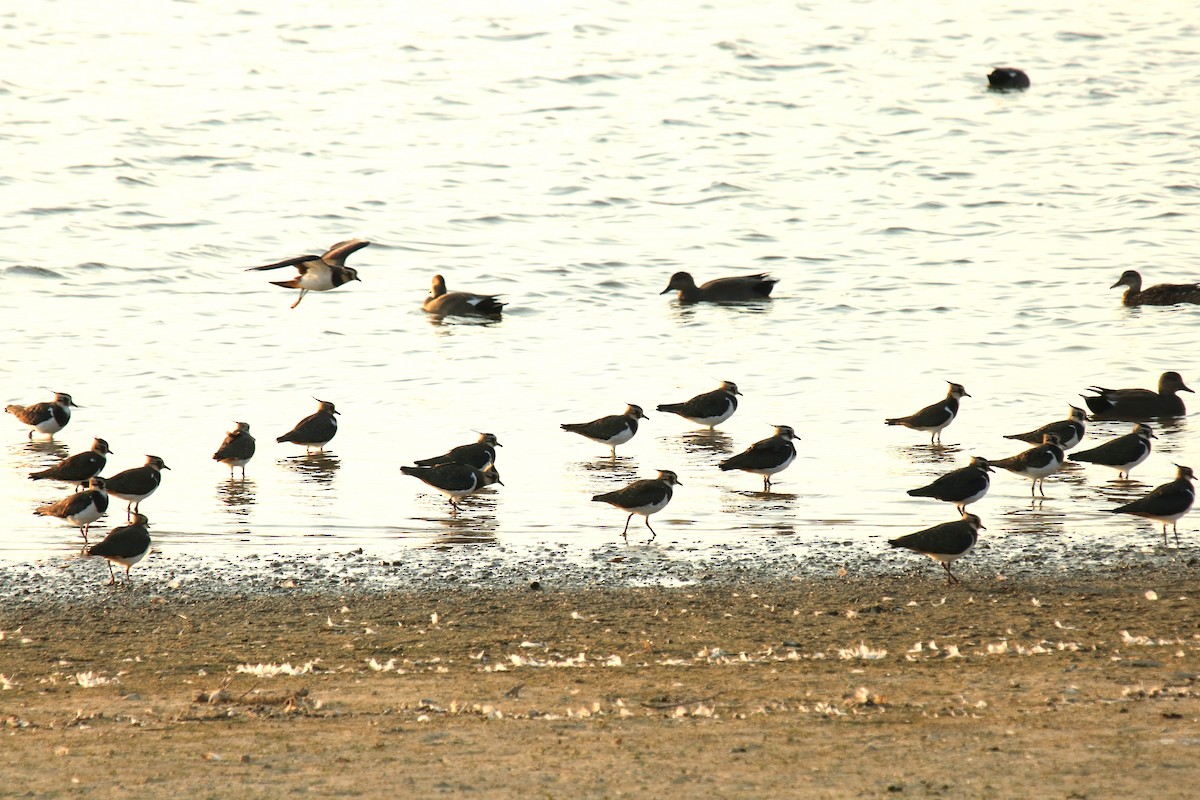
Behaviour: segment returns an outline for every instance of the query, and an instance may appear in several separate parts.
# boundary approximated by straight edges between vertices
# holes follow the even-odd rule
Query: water
[[[68,390],[82,407],[53,444],[30,443],[12,418],[0,454],[0,561],[24,562],[77,553],[78,536],[31,510],[68,490],[24,475],[104,436],[114,449],[106,475],[160,454],[172,470],[145,505],[159,551],[172,557],[353,549],[392,558],[432,545],[555,543],[583,553],[618,540],[625,515],[589,497],[667,467],[684,483],[655,524],[659,543],[695,551],[758,540],[802,553],[847,546],[847,559],[874,561],[884,539],[953,518],[953,507],[904,494],[976,454],[1002,458],[1023,447],[1000,437],[1061,418],[1087,385],[1150,386],[1169,368],[1194,384],[1197,307],[1123,309],[1110,285],[1126,267],[1141,268],[1148,283],[1195,280],[1196,25],[1179,23],[1177,4],[1065,6],[942,4],[932,17],[886,2],[685,5],[671,2],[423,6],[394,20],[394,4],[368,0],[257,13],[235,3],[124,4],[119,12],[88,3],[27,4],[4,14],[1,310],[7,323],[2,402],[31,403]],[[1105,510],[1174,476],[1171,462],[1196,463],[1197,431],[1185,420],[1160,438],[1157,453],[1124,484],[1109,469],[1075,467],[1047,482],[1047,501],[1031,505],[1028,481],[1001,472],[980,504],[990,545],[1014,556],[1049,540],[1080,551],[1156,547],[1157,526]],[[475,497],[458,516],[398,466],[475,439],[475,430],[498,434],[504,488]],[[241,268],[323,249],[355,235],[375,243],[351,257],[364,281],[290,305],[294,295]],[[781,279],[773,302],[759,306],[681,308],[660,292],[677,269],[705,279],[766,269]],[[765,496],[758,477],[714,468],[781,422],[800,432],[799,457]],[[503,293],[510,306],[502,322],[432,321],[419,308],[435,272],[454,288]],[[710,438],[653,406],[712,389],[729,378],[746,393],[738,413]],[[972,393],[938,451],[925,435],[881,424],[942,397],[948,379]],[[618,456],[557,426],[613,413],[638,402],[651,417]],[[343,427],[322,458],[272,440],[315,409],[314,396],[337,403]],[[243,483],[209,458],[234,420],[248,420],[260,446]],[[986,92],[986,72],[1000,64],[1026,68],[1034,88],[1018,95]],[[1130,427],[1093,424],[1084,447]]]

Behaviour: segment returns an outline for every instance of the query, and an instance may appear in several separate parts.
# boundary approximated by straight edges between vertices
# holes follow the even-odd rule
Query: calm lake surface
[[[838,547],[866,562],[885,552],[884,539],[955,518],[953,506],[904,494],[977,454],[999,459],[1025,447],[1001,437],[1062,418],[1088,385],[1152,387],[1171,368],[1197,389],[1200,306],[1125,310],[1112,283],[1131,266],[1152,283],[1199,280],[1196,61],[1200,32],[1175,3],[1064,5],[947,3],[926,16],[890,3],[536,3],[404,7],[376,0],[258,12],[232,2],[101,4],[24,4],[3,14],[0,312],[4,316],[3,403],[33,403],[67,390],[82,407],[54,441],[29,440],[13,417],[0,417],[0,562],[31,562],[78,553],[78,534],[31,511],[70,489],[24,476],[103,437],[112,445],[107,476],[159,454],[172,469],[145,504],[159,553],[175,558],[350,549],[398,559],[410,548],[463,543],[453,549],[554,542],[584,552],[619,540],[624,514],[589,497],[660,469],[676,470],[683,485],[653,523],[663,544],[696,551],[759,539],[798,554]],[[1002,471],[977,505],[990,546],[1015,557],[1048,541],[1076,551],[1162,547],[1157,525],[1106,510],[1175,476],[1172,461],[1200,467],[1198,428],[1189,418],[1160,432],[1156,453],[1124,483],[1108,468],[1073,466],[1047,481],[1045,503],[1030,504],[1029,481]],[[460,514],[398,467],[475,439],[477,430],[496,433],[504,486],[468,501]],[[303,300],[266,282],[292,274],[242,271],[358,236],[374,243],[351,258],[363,281]],[[677,269],[706,279],[767,270],[780,279],[772,303],[684,308],[660,292]],[[765,496],[758,477],[715,467],[782,423],[797,428],[799,456]],[[501,293],[510,305],[501,322],[433,321],[419,307],[436,272],[453,288]],[[712,389],[728,378],[745,393],[739,411],[712,436],[654,407]],[[939,450],[923,434],[882,424],[944,396],[948,379],[971,392]],[[622,410],[640,403],[650,417],[613,464],[606,448],[558,428]],[[338,404],[342,429],[321,457],[273,440],[316,408],[315,396]],[[235,419],[249,422],[260,446],[243,482],[209,458]],[[989,93],[985,74],[1004,64],[1025,68],[1034,84],[1026,93]],[[1091,425],[1084,448],[1130,429],[1126,422]],[[101,530],[123,522],[124,503],[116,501]],[[1196,545],[1192,517],[1179,526],[1185,547]],[[636,519],[630,542],[646,539]]]

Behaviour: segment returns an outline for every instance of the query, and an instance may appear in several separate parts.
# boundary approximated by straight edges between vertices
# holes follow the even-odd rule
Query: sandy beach
[[[591,797],[987,797],[1193,797],[1200,782],[1200,649],[1194,563],[1181,559],[1162,565],[1115,568],[1068,577],[973,577],[949,588],[927,562],[906,576],[723,580],[670,588],[519,587],[333,592],[280,586],[271,591],[183,596],[152,582],[89,592],[85,601],[10,597],[0,617],[0,715],[6,736],[4,796],[188,797],[370,796]]]

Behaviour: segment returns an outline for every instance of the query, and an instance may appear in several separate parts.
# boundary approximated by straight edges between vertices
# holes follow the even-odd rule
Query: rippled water
[[[890,3],[610,3],[428,6],[397,23],[393,3],[366,1],[258,14],[234,3],[60,4],[52,17],[37,3],[4,14],[3,252],[0,301],[6,333],[2,402],[31,403],[68,390],[82,407],[53,443],[29,442],[12,418],[0,454],[0,560],[27,561],[77,552],[78,536],[31,510],[66,493],[63,487],[23,476],[102,435],[114,448],[106,475],[160,454],[172,470],[145,505],[160,552],[199,555],[360,547],[389,558],[428,544],[561,542],[587,550],[617,539],[625,516],[590,495],[668,467],[684,484],[654,523],[661,541],[703,550],[754,537],[873,558],[886,538],[953,518],[953,507],[904,495],[975,453],[997,458],[1022,449],[1000,437],[1061,418],[1086,385],[1153,386],[1160,371],[1178,369],[1193,385],[1198,307],[1123,309],[1110,285],[1125,267],[1141,268],[1149,282],[1196,280],[1196,25],[1180,23],[1176,4],[1066,6],[943,4],[929,17]],[[1112,504],[1174,477],[1171,461],[1195,462],[1198,434],[1184,419],[1126,484],[1107,469],[1074,467],[1047,482],[1048,500],[1031,506],[1028,481],[1001,472],[980,504],[990,545],[1017,555],[1036,538],[1089,549],[1161,542],[1154,524],[1105,513]],[[475,430],[498,434],[504,487],[473,499],[459,516],[398,466],[475,439]],[[364,281],[303,300],[240,268],[314,251],[355,235],[375,243],[351,257]],[[773,302],[757,306],[681,308],[660,290],[682,268],[702,279],[766,269],[781,279]],[[765,496],[758,477],[714,468],[781,422],[800,431],[799,457]],[[502,322],[433,321],[419,309],[435,271],[456,288],[503,293],[510,306]],[[737,414],[710,438],[653,407],[710,389],[734,379],[746,395]],[[943,396],[948,378],[971,392],[942,449],[929,449],[925,435],[881,424]],[[557,426],[617,412],[632,401],[651,415],[613,464],[606,450]],[[272,440],[315,408],[314,395],[338,404],[343,428],[322,457]],[[233,420],[249,421],[260,447],[243,483],[209,458]],[[986,92],[986,72],[1006,63],[1028,70],[1034,88],[1018,95]],[[1108,422],[1091,426],[1090,444],[1129,427]]]

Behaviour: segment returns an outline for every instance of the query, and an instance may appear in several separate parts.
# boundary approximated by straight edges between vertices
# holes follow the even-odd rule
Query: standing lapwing
[[[993,472],[987,459],[982,457],[972,457],[968,466],[953,471],[942,475],[926,486],[907,491],[908,495],[918,497],[929,497],[946,502],[953,502],[960,513],[965,513],[966,506],[979,500],[986,495],[990,487],[990,478],[989,473]]]
[[[1069,460],[1099,464],[1118,470],[1118,478],[1128,478],[1130,471],[1148,458],[1152,449],[1150,439],[1157,438],[1150,425],[1137,422],[1131,432],[1091,449],[1072,454]]]
[[[712,430],[719,424],[730,418],[736,410],[740,393],[736,384],[731,381],[722,381],[720,388],[693,397],[685,402],[660,404],[656,407],[658,411],[676,414],[698,425],[704,426]]]
[[[104,557],[107,561],[110,572],[110,581],[108,585],[116,584],[112,563],[116,563],[125,567],[127,575],[126,586],[130,579],[129,571],[131,567],[143,559],[149,551],[151,544],[148,528],[148,518],[143,514],[135,513],[130,524],[112,529],[101,542],[88,548],[87,555]]]
[[[569,423],[559,425],[563,430],[581,435],[592,440],[610,447],[612,451],[612,458],[616,458],[616,446],[626,443],[637,433],[639,420],[647,418],[640,406],[633,404],[628,404],[624,414],[607,416],[585,423]]]
[[[72,408],[78,408],[70,394],[56,391],[54,401],[37,403],[27,406],[12,404],[6,406],[5,411],[14,415],[20,422],[29,427],[28,438],[32,438],[35,432],[52,436],[66,426],[70,422]]]
[[[428,467],[451,463],[465,464],[485,472],[495,462],[496,454],[495,448],[502,446],[495,435],[491,433],[480,433],[476,442],[458,446],[439,456],[414,461],[417,466],[424,466]]]
[[[107,511],[109,504],[109,497],[106,491],[106,480],[99,477],[91,477],[87,490],[70,495],[54,503],[42,506],[35,510],[36,515],[57,517],[79,528],[85,544],[90,525],[97,520]]]
[[[1097,394],[1090,396],[1082,396],[1096,419],[1136,421],[1165,416],[1182,416],[1186,414],[1186,408],[1177,391],[1195,392],[1185,385],[1179,372],[1168,371],[1160,376],[1157,391],[1145,389],[1109,389],[1097,386],[1088,388]]]
[[[952,584],[961,582],[952,573],[950,567],[951,563],[967,555],[977,543],[979,530],[986,530],[978,516],[964,512],[960,520],[944,523],[888,541],[890,546],[909,549],[927,556],[942,565],[947,575],[947,582]]]
[[[1044,479],[1061,468],[1065,460],[1065,454],[1056,433],[1048,433],[1043,435],[1043,443],[1010,457],[990,462],[992,466],[998,467],[1032,480],[1030,497],[1034,496],[1034,490],[1038,489],[1044,498]]]
[[[1168,523],[1172,524],[1178,548],[1179,540],[1177,521],[1190,510],[1195,500],[1195,490],[1191,481],[1195,478],[1192,468],[1176,464],[1177,468],[1177,476],[1175,480],[1157,487],[1144,497],[1112,510],[1111,513],[1127,513],[1160,522],[1163,526],[1164,545],[1167,544],[1166,528]]]
[[[146,499],[156,491],[162,480],[162,470],[170,469],[159,456],[147,455],[146,462],[143,466],[125,470],[107,479],[107,490],[110,495],[127,501],[127,519],[131,519],[133,514],[139,510],[140,501]]]
[[[243,478],[245,478],[245,466],[254,455],[256,450],[256,443],[254,438],[249,432],[249,424],[244,422],[236,422],[234,431],[229,431],[219,447],[212,457],[216,461],[223,463],[230,467],[232,479],[234,468],[241,468]]]
[[[799,440],[792,427],[785,425],[776,425],[774,435],[755,443],[744,451],[720,463],[719,467],[722,471],[739,470],[762,475],[764,480],[763,492],[770,492],[771,476],[787,468],[798,454],[792,440]]]
[[[1069,450],[1079,444],[1086,432],[1087,415],[1084,410],[1073,405],[1069,405],[1069,414],[1067,418],[1060,421],[1049,423],[1026,433],[1007,435],[1003,438],[1021,441],[1031,444],[1042,444],[1045,433],[1055,433],[1059,438],[1059,443],[1064,451]]]
[[[96,476],[105,468],[107,455],[112,453],[106,440],[96,437],[90,450],[71,455],[57,464],[41,471],[29,473],[29,480],[40,480],[47,479],[73,483],[79,485],[86,484],[89,478]]]
[[[504,485],[494,467],[490,466],[486,472],[469,465],[451,462],[432,466],[401,466],[401,473],[417,478],[447,496],[454,512],[459,510],[458,502],[464,498],[493,483]]]
[[[622,535],[627,540],[628,527],[633,515],[642,515],[646,526],[651,532],[651,542],[657,535],[649,523],[649,516],[665,508],[673,497],[673,487],[681,485],[675,472],[668,470],[660,470],[656,478],[639,480],[617,490],[593,496],[592,500],[611,504],[629,513]]]
[[[930,405],[911,415],[904,417],[886,419],[885,424],[891,426],[898,425],[925,432],[931,432],[931,444],[941,444],[941,431],[954,421],[959,409],[959,399],[971,396],[960,383],[949,382],[949,390],[945,399]]]
[[[321,450],[336,435],[338,428],[338,422],[335,415],[340,415],[332,402],[318,400],[319,406],[318,411],[300,421],[292,430],[276,439],[279,443],[288,442],[306,446],[309,450],[314,446]]]
[[[299,296],[291,308],[295,309],[308,291],[328,291],[352,281],[361,281],[356,270],[345,266],[345,259],[356,251],[370,245],[369,241],[358,239],[352,239],[335,244],[321,256],[305,255],[266,265],[248,268],[248,271],[262,271],[295,266],[298,272],[295,278],[285,281],[270,281],[273,285],[300,290]]]

